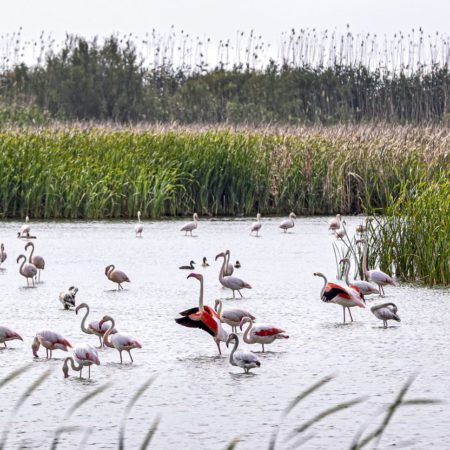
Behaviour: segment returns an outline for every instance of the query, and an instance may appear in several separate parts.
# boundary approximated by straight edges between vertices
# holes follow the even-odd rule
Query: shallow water
[[[311,439],[301,447],[306,449],[347,448],[361,425],[377,423],[376,412],[391,401],[410,375],[418,374],[407,397],[449,399],[450,322],[449,291],[424,289],[411,286],[386,287],[387,301],[396,302],[402,321],[384,330],[368,309],[353,309],[354,323],[342,325],[342,307],[319,301],[322,280],[311,275],[317,270],[334,277],[336,270],[326,218],[299,218],[292,232],[284,235],[277,227],[279,219],[264,219],[260,238],[249,236],[250,220],[203,220],[192,238],[179,233],[180,221],[145,222],[143,239],[134,238],[133,222],[31,223],[37,254],[45,256],[46,268],[38,288],[27,288],[25,279],[19,275],[15,260],[26,243],[14,237],[21,223],[0,223],[0,241],[5,243],[8,258],[0,271],[1,323],[22,334],[25,342],[11,341],[7,350],[0,350],[0,378],[21,365],[32,362],[32,368],[1,389],[0,428],[12,420],[7,448],[36,448],[43,445],[48,448],[55,429],[61,425],[79,425],[93,427],[86,446],[92,448],[116,448],[119,422],[130,396],[154,373],[157,380],[137,402],[128,417],[125,435],[127,448],[138,448],[151,424],[160,414],[161,420],[151,448],[163,449],[223,449],[233,438],[240,437],[238,449],[266,448],[270,435],[276,428],[284,408],[296,395],[326,375],[334,374],[336,378],[302,402],[282,424],[277,448],[289,448],[292,442],[287,440],[291,430],[330,406],[362,396],[369,397],[363,403],[329,417],[310,428]],[[284,328],[291,337],[268,345],[266,354],[257,353],[262,366],[249,375],[228,364],[228,351],[222,343],[224,355],[220,358],[212,338],[204,331],[182,327],[173,322],[178,312],[198,304],[199,283],[177,267],[194,259],[198,264],[206,255],[211,267],[196,269],[204,274],[206,303],[212,305],[215,298],[224,298],[225,307],[239,306],[249,310],[260,320]],[[116,319],[116,327],[137,337],[144,348],[132,351],[135,363],[120,365],[118,351],[110,349],[100,351],[101,366],[92,368],[92,381],[78,379],[75,374],[64,380],[61,368],[65,352],[55,351],[53,360],[47,361],[41,347],[39,359],[33,360],[30,346],[35,333],[43,328],[60,332],[74,344],[88,342],[98,346],[98,339],[80,331],[80,319],[73,311],[63,311],[57,295],[71,285],[78,286],[77,303],[89,303],[92,321],[107,313]],[[399,409],[381,441],[380,448],[395,446],[413,449],[448,448],[450,412],[447,404]],[[233,261],[239,259],[243,267],[234,273],[254,287],[244,292],[244,299],[230,299],[230,292],[221,288],[218,281],[219,262],[213,256],[229,247]],[[15,418],[10,419],[14,404],[27,387],[47,368],[53,369],[51,375],[24,404]],[[111,263],[128,274],[132,282],[120,293],[104,274],[104,267]],[[77,410],[69,420],[64,421],[65,412],[76,400],[108,381],[113,385]],[[78,448],[82,433],[76,431],[62,435],[60,448]],[[358,220],[347,220],[352,231]],[[260,346],[244,346],[259,353]],[[368,304],[379,301],[375,296]]]

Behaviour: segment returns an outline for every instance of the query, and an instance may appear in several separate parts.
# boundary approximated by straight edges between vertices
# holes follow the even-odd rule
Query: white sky
[[[16,31],[22,26],[25,38],[36,38],[42,30],[59,39],[63,38],[66,32],[79,34],[88,37],[95,35],[105,36],[115,32],[130,32],[142,36],[153,28],[162,34],[172,26],[202,37],[210,37],[214,40],[234,37],[237,30],[248,31],[252,28],[268,42],[276,44],[281,32],[301,28],[336,29],[342,32],[349,23],[353,32],[392,33],[401,30],[406,32],[421,25],[427,33],[437,31],[445,33],[450,32],[450,0],[219,0],[32,0],[2,0],[0,15],[0,34]]]

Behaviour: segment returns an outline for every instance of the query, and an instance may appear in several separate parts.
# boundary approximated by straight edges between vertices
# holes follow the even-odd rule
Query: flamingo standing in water
[[[86,312],[81,322],[81,329],[84,333],[96,335],[100,341],[100,348],[105,346],[103,339],[106,332],[109,328],[108,324],[104,322],[101,326],[99,321],[91,321],[86,329],[86,321],[90,311],[89,305],[85,303],[81,303],[81,304],[75,308],[76,315],[81,309],[85,308]],[[117,333],[117,329],[113,328],[111,334]]]
[[[334,230],[334,232],[336,236],[337,239],[342,239],[345,237],[346,233],[345,224],[346,226],[346,222],[344,219],[340,224],[340,228]]]
[[[20,230],[20,235],[22,236],[29,235],[31,230],[29,223],[29,218],[27,215],[25,219],[25,224],[23,225],[22,226]]]
[[[27,286],[29,286],[29,278],[31,278],[33,287],[35,285],[34,283],[34,279],[37,273],[37,267],[30,263],[26,263],[26,256],[24,255],[19,255],[17,259],[17,264],[22,259],[24,260],[23,261],[19,269],[19,273],[26,278],[27,282]]]
[[[377,318],[383,321],[384,328],[387,328],[387,320],[394,320],[400,322],[401,320],[397,313],[398,309],[394,303],[390,302],[372,306],[371,311]]]
[[[262,345],[262,352],[266,351],[265,350],[264,345],[270,344],[277,339],[288,339],[289,337],[284,330],[274,326],[266,324],[254,324],[252,319],[249,317],[243,317],[240,323],[240,327],[241,331],[245,323],[249,324],[244,333],[243,339],[245,343],[250,344],[258,343]]]
[[[34,357],[38,358],[38,351],[41,344],[46,350],[46,357],[51,359],[53,350],[57,350],[58,349],[67,352],[69,347],[71,348],[72,346],[69,341],[59,334],[55,332],[48,330],[42,330],[36,334],[32,344],[32,349]]]
[[[192,231],[198,227],[198,215],[199,214],[195,213],[193,215],[193,221],[191,222],[186,223],[180,230],[181,231],[185,231],[185,234],[186,236],[189,231],[191,236],[192,236]]]
[[[239,339],[236,333],[231,333],[228,338],[226,342],[227,348],[230,342],[234,340],[234,345],[233,349],[230,354],[229,361],[231,365],[240,367],[244,369],[245,373],[249,373],[250,369],[258,367],[261,365],[257,357],[253,353],[245,351],[240,351],[236,353],[236,351],[239,345]]]
[[[232,331],[237,331],[237,327],[238,327],[243,317],[250,317],[253,321],[255,318],[252,314],[247,311],[241,309],[235,308],[230,309],[222,310],[222,300],[215,300],[215,311],[216,311],[220,321],[229,325],[232,327]]]
[[[380,293],[378,289],[370,283],[366,281],[362,280],[353,280],[350,284],[349,275],[350,267],[351,263],[349,258],[344,258],[340,260],[340,264],[344,264],[345,265],[344,269],[345,281],[347,285],[352,288],[356,287],[359,292],[364,296],[372,294],[378,294]]]
[[[82,376],[82,371],[84,367],[88,367],[88,377],[90,380],[90,368],[92,364],[100,365],[100,362],[97,350],[89,344],[79,344],[73,349],[74,357],[67,357],[64,361],[62,370],[66,379],[69,375],[69,363],[70,363],[72,370],[80,372],[80,379]]]
[[[288,229],[293,228],[295,225],[294,219],[296,219],[297,218],[294,212],[291,212],[289,215],[288,219],[285,220],[280,223],[279,228],[283,229],[285,233],[286,233]]]
[[[33,264],[38,270],[38,284],[40,281],[40,276],[41,270],[45,270],[45,261],[43,257],[36,255],[34,255],[34,245],[32,242],[28,242],[25,246],[25,250],[26,252],[29,247],[31,247],[31,252],[29,256],[29,263]]]
[[[67,292],[61,292],[59,295],[59,299],[63,306],[65,310],[69,310],[71,307],[75,307],[75,298],[78,291],[78,287],[70,286]]]
[[[380,291],[380,295],[384,297],[384,287],[382,286],[389,285],[395,285],[394,279],[382,271],[377,269],[367,270],[367,244],[366,240],[362,239],[355,242],[358,244],[361,243],[364,245],[363,256],[363,261],[362,266],[364,275],[368,280],[373,282],[378,285]]]
[[[111,322],[110,326],[106,332],[103,337],[103,344],[110,348],[114,348],[118,350],[120,355],[120,364],[124,363],[123,362],[122,357],[122,351],[128,352],[130,357],[131,362],[134,362],[131,354],[131,350],[137,348],[142,348],[142,346],[135,338],[128,334],[122,333],[118,333],[112,334],[114,329],[115,323],[114,319],[109,316],[104,316],[99,325],[101,328],[105,322]]]
[[[141,212],[139,211],[137,212],[138,222],[134,228],[136,237],[142,237],[143,228],[143,224],[141,222]]]
[[[23,341],[22,337],[19,334],[4,326],[0,326],[0,343],[3,343],[5,348],[7,348],[6,341],[16,340],[20,340]]]
[[[115,269],[115,265],[108,265],[105,269],[105,274],[109,280],[118,284],[118,290],[122,289],[123,290],[124,289],[121,284],[125,282],[130,282],[130,280],[126,274],[122,271]]]
[[[238,291],[242,299],[241,289],[252,289],[251,285],[247,283],[239,278],[231,276],[224,276],[226,261],[227,253],[229,256],[229,249],[225,253],[223,252],[216,255],[216,261],[219,257],[223,257],[223,263],[219,275],[219,280],[222,285],[226,288],[233,290],[233,298],[235,298],[235,291]]]
[[[341,226],[341,215],[339,214],[337,214],[335,218],[330,219],[328,222],[328,229],[333,231],[338,230]]]
[[[327,303],[333,303],[341,305],[343,308],[344,324],[346,321],[345,312],[346,308],[348,309],[352,322],[354,321],[351,313],[350,308],[357,306],[362,308],[366,307],[363,303],[364,299],[357,287],[347,288],[336,283],[328,282],[326,276],[319,272],[313,274],[324,279],[324,285],[321,291],[320,296],[321,300]]]
[[[256,232],[256,235],[258,238],[259,234],[259,230],[261,229],[262,225],[261,220],[260,222],[261,214],[257,212],[256,221],[257,222],[253,222],[252,225],[250,234]]]
[[[180,312],[181,318],[175,319],[175,322],[183,326],[202,329],[212,336],[217,346],[220,356],[221,354],[220,342],[225,342],[228,338],[228,333],[223,328],[216,312],[209,306],[203,304],[203,298],[204,284],[202,274],[192,273],[186,278],[196,278],[200,283],[199,306]]]
[[[4,245],[5,244],[1,243],[0,248],[0,266],[7,258],[7,254],[4,249]]]

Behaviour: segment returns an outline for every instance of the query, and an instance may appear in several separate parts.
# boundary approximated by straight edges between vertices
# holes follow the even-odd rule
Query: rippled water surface
[[[1,325],[9,326],[21,334],[25,340],[9,342],[9,349],[0,350],[0,378],[29,361],[33,368],[0,389],[0,428],[5,425],[20,394],[47,368],[53,369],[50,376],[24,404],[10,426],[7,448],[47,448],[58,425],[80,425],[93,427],[86,446],[92,448],[117,448],[118,426],[127,402],[139,386],[153,374],[159,375],[151,388],[137,401],[129,416],[125,432],[127,448],[138,448],[157,415],[162,416],[151,449],[223,449],[234,437],[240,437],[239,449],[265,448],[284,408],[297,394],[326,375],[335,374],[335,379],[302,402],[288,417],[281,428],[278,448],[290,448],[287,438],[292,429],[327,408],[356,397],[367,396],[367,401],[323,420],[311,429],[312,436],[302,449],[348,448],[360,425],[377,423],[376,411],[390,402],[410,375],[418,374],[408,396],[450,399],[450,315],[448,290],[431,290],[408,286],[386,287],[387,300],[397,303],[402,321],[384,330],[368,309],[353,310],[354,323],[342,325],[342,308],[318,300],[323,281],[311,275],[317,270],[334,277],[336,271],[326,217],[298,219],[292,233],[282,234],[277,227],[280,218],[264,219],[261,238],[249,237],[250,220],[203,220],[192,238],[179,233],[180,221],[146,222],[142,240],[134,237],[133,222],[31,223],[37,253],[47,260],[39,287],[27,289],[25,279],[19,275],[16,260],[26,243],[14,237],[21,223],[0,223],[0,242],[4,242],[8,256],[0,273]],[[206,303],[212,305],[217,297],[224,299],[225,307],[239,306],[249,310],[260,320],[284,328],[291,337],[268,346],[266,354],[258,353],[262,366],[249,375],[229,365],[227,348],[221,358],[211,337],[204,331],[182,327],[173,322],[179,311],[198,305],[199,283],[177,267],[192,259],[200,264],[202,256],[207,256],[211,267],[197,269],[204,274]],[[101,366],[92,368],[92,380],[64,379],[61,369],[65,352],[55,351],[53,360],[32,359],[31,342],[36,332],[46,328],[62,333],[74,344],[88,342],[98,346],[98,338],[81,333],[79,315],[62,309],[57,294],[72,285],[78,286],[77,303],[86,302],[91,306],[91,319],[100,319],[106,312],[114,317],[119,330],[132,334],[142,342],[144,348],[133,351],[135,363],[120,365],[118,351],[111,349],[100,351]],[[420,407],[406,407],[398,411],[381,442],[380,448],[450,448],[450,412],[447,404]],[[232,300],[218,282],[219,263],[213,256],[228,248],[243,267],[234,273],[252,285],[243,299]],[[77,410],[69,421],[63,422],[66,409],[82,396],[109,381],[113,383],[109,389]],[[127,273],[132,282],[120,293],[104,274],[105,266],[112,263]],[[83,435],[76,431],[63,435],[60,448],[77,448]],[[351,231],[357,222],[350,220]]]

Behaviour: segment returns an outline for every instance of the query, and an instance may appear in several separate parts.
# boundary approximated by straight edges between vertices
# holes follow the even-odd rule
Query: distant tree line
[[[101,43],[75,36],[67,39],[60,51],[48,55],[42,64],[28,66],[23,62],[0,72],[0,122],[41,121],[54,119],[129,122],[228,123],[285,123],[289,124],[355,122],[376,120],[398,123],[450,122],[450,75],[448,66],[436,65],[426,70],[403,71],[371,70],[361,64],[312,67],[307,64],[300,66],[271,62],[263,70],[240,64],[227,69],[222,65],[209,69],[185,70],[163,62],[155,67],[147,67],[131,41],[124,42],[113,36]]]

